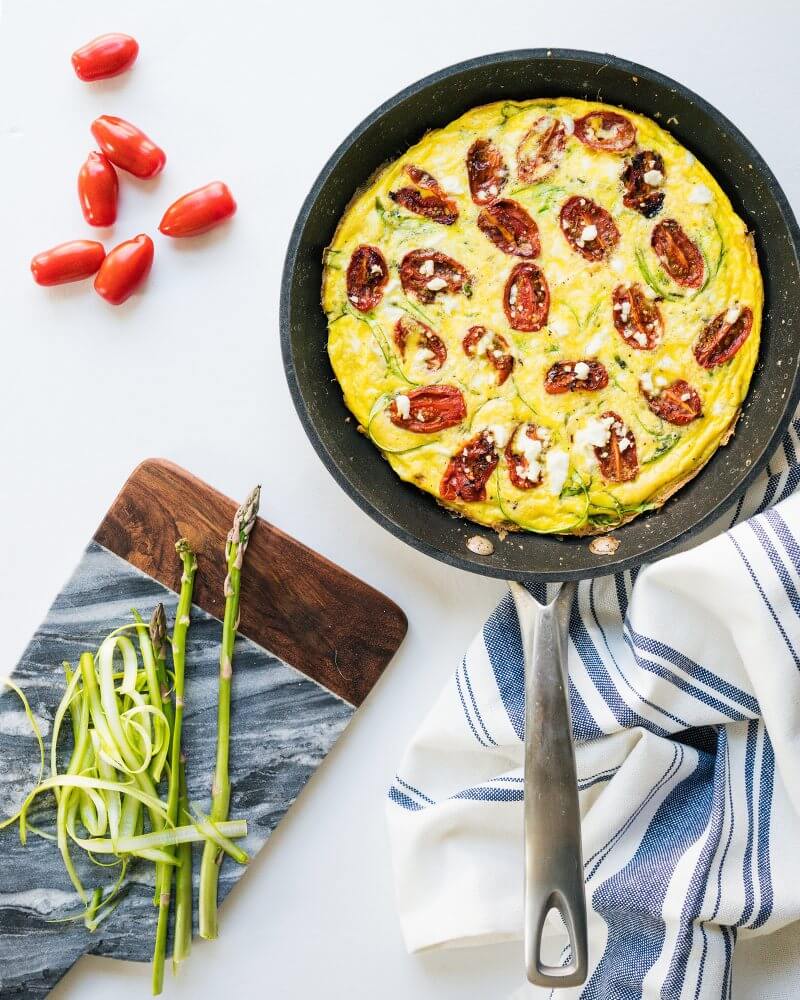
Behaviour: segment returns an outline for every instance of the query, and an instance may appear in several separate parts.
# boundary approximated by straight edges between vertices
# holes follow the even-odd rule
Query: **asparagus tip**
[[[257,485],[251,491],[244,502],[238,509],[235,515],[231,531],[227,541],[232,544],[238,544],[242,550],[246,547],[251,533],[256,522],[260,501],[261,486]]]
[[[165,610],[163,604],[161,602],[154,608],[149,625],[149,633],[156,657],[159,659],[164,659],[167,633],[167,626]]]

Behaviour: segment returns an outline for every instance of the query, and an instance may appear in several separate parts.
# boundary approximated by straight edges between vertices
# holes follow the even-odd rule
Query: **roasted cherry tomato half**
[[[486,499],[486,484],[499,461],[493,436],[487,431],[482,431],[463,445],[460,451],[450,459],[440,484],[440,495],[443,499],[453,501],[478,502]]]
[[[594,201],[580,196],[572,196],[563,204],[560,214],[560,227],[570,246],[586,260],[596,262],[604,259],[613,251],[620,239],[620,233],[609,212]]]
[[[536,332],[547,323],[549,313],[550,297],[549,287],[543,271],[536,264],[529,262],[521,262],[513,268],[505,285],[503,302],[505,314],[512,329],[527,332]]]
[[[426,249],[416,249],[406,254],[401,262],[400,269],[401,284],[405,292],[412,294],[423,304],[431,304],[439,294],[452,294],[463,292],[468,298],[471,294],[470,276],[464,267],[457,261],[442,252]]]
[[[718,315],[706,327],[693,349],[698,364],[707,369],[721,365],[732,359],[747,339],[752,329],[753,315],[751,308],[734,305]]]
[[[482,233],[501,251],[506,254],[523,258],[537,257],[540,252],[540,243],[538,227],[536,223],[522,205],[511,199],[500,199],[483,208],[477,217],[477,224]]]
[[[602,363],[592,360],[555,362],[546,373],[544,384],[545,390],[548,394],[562,394],[567,392],[584,391],[598,391],[606,387],[609,381],[607,370]]]
[[[566,145],[566,132],[564,123],[559,119],[546,115],[539,118],[521,141],[517,149],[517,160],[518,174],[521,181],[526,184],[538,183],[554,173],[564,156]]]
[[[138,44],[133,37],[119,33],[110,33],[98,37],[78,49],[72,54],[71,61],[77,75],[82,81],[90,82],[116,76],[128,70],[136,60],[139,50]]]
[[[623,202],[625,206],[638,212],[647,218],[652,218],[662,209],[666,193],[661,189],[665,178],[665,170],[663,158],[659,153],[651,150],[644,150],[635,154],[627,163],[622,173],[621,178],[625,191]]]
[[[468,150],[466,163],[470,190],[473,201],[479,205],[486,205],[498,198],[507,181],[509,172],[499,149],[489,139],[477,139]]]
[[[114,165],[142,179],[152,178],[162,171],[167,160],[164,151],[135,126],[121,118],[106,115],[98,118],[91,124],[91,131],[100,148]]]
[[[415,433],[434,433],[455,426],[464,420],[467,412],[463,395],[460,389],[454,386],[438,384],[416,388],[403,395],[395,397],[389,408],[390,421],[397,426]]]
[[[502,386],[508,378],[514,367],[515,360],[510,351],[508,342],[502,335],[491,332],[481,325],[470,327],[461,344],[467,357],[484,356],[498,373],[497,384]]]
[[[509,439],[504,453],[510,479],[515,488],[524,491],[540,485],[542,481],[542,472],[538,460],[546,440],[546,436],[540,433],[536,425],[532,423],[519,425]],[[539,455],[532,470],[528,457],[516,448],[522,435],[533,441],[539,442]]]
[[[589,113],[575,121],[575,136],[588,147],[604,152],[623,152],[632,146],[636,139],[636,130],[634,124],[627,117],[615,112],[600,110]]]
[[[435,177],[426,171],[412,164],[406,164],[404,170],[415,186],[406,186],[389,193],[389,198],[409,211],[444,225],[452,225],[457,219],[459,214],[456,202],[444,192]]]
[[[699,288],[704,280],[705,266],[701,253],[695,244],[686,234],[678,222],[673,219],[667,219],[655,225],[651,237],[651,245],[663,268],[674,281],[684,287]]]
[[[134,293],[145,280],[151,269],[154,253],[154,246],[150,237],[145,234],[141,234],[136,237],[120,244],[110,251],[103,262],[94,281],[94,288],[100,296],[113,305],[122,304]]]
[[[381,300],[388,280],[388,269],[383,255],[379,249],[371,245],[361,244],[352,254],[347,270],[346,281],[348,299],[358,311],[366,312],[375,308]]]
[[[237,207],[229,188],[223,183],[218,181],[210,183],[187,194],[176,200],[166,211],[159,225],[160,232],[167,236],[178,238],[195,236],[206,232],[228,219],[235,213]]]
[[[679,379],[659,392],[651,393],[640,384],[640,392],[644,397],[651,411],[660,418],[676,426],[685,426],[702,415],[702,401],[697,391],[685,380]]]
[[[30,265],[34,280],[40,285],[51,286],[81,280],[91,276],[97,272],[104,260],[105,252],[103,245],[99,242],[86,240],[76,240],[61,244],[39,254],[33,258]]]
[[[444,364],[447,358],[447,348],[441,338],[426,324],[407,315],[402,315],[396,322],[394,329],[394,339],[402,359],[405,360],[409,338],[425,362],[427,368],[432,371],[440,369]]]
[[[637,350],[652,350],[659,344],[663,336],[663,321],[657,303],[648,299],[638,282],[630,285],[620,285],[615,288],[612,297],[613,322],[616,330],[628,345]]]
[[[636,441],[632,432],[617,413],[613,411],[607,411],[600,415],[600,420],[608,422],[609,439],[606,445],[594,447],[595,456],[603,476],[606,480],[613,482],[628,482],[636,479],[639,469]]]
[[[78,190],[81,207],[86,222],[90,225],[98,227],[112,226],[116,220],[119,185],[116,172],[112,164],[103,153],[92,151],[80,169],[78,180]]]

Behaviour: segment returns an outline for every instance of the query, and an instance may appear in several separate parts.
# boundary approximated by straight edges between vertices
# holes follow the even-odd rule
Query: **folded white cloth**
[[[731,996],[732,951],[738,939],[775,930],[800,917],[800,494],[798,420],[769,467],[710,541],[633,573],[582,582],[571,616],[569,657],[570,694],[581,803],[590,946],[590,974],[585,987],[559,991],[559,999],[614,1000],[649,998],[717,1000]],[[523,665],[519,624],[511,596],[506,595],[482,628],[409,747],[389,793],[388,818],[402,928],[409,951],[520,938],[522,934],[522,799]]]

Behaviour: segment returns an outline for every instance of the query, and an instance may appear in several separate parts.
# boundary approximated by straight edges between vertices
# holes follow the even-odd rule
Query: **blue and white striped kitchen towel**
[[[727,1000],[731,995],[732,953],[738,939],[775,930],[800,917],[800,491],[800,421],[795,421],[768,469],[713,539],[637,572],[582,582],[570,621],[570,692],[583,824],[584,865],[590,916],[590,976],[583,988],[559,991],[559,999],[610,1000]],[[408,749],[389,793],[388,815],[402,928],[409,950],[506,940],[521,937],[523,669],[519,623],[509,594],[488,618]]]

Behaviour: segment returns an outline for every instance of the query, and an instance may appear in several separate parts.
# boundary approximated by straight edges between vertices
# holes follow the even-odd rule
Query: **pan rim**
[[[590,568],[522,571],[492,565],[437,547],[400,524],[366,496],[340,466],[328,448],[311,415],[295,369],[291,337],[291,291],[299,249],[306,224],[324,185],[352,145],[388,112],[408,98],[451,77],[493,64],[552,59],[574,61],[589,69],[613,68],[672,91],[695,104],[727,133],[749,159],[771,193],[786,224],[795,255],[800,261],[800,228],[785,193],[770,167],[742,131],[714,106],[680,82],[646,66],[613,55],[586,50],[550,47],[501,51],[461,61],[422,77],[394,94],[358,123],[336,148],[318,174],[298,213],[287,249],[281,283],[280,306],[280,336],[284,368],[293,403],[309,441],[322,462],[345,493],[377,523],[411,547],[450,566],[491,578],[525,581],[563,582],[622,572],[662,558],[688,542],[713,524],[742,496],[764,468],[783,437],[800,401],[800,352],[797,359],[790,391],[786,393],[782,412],[759,454],[751,457],[750,465],[735,485],[719,498],[710,510],[667,539],[635,554],[604,560]],[[476,532],[491,532],[489,528],[463,519]],[[398,480],[398,487],[412,488]],[[442,516],[452,516],[443,509]]]

